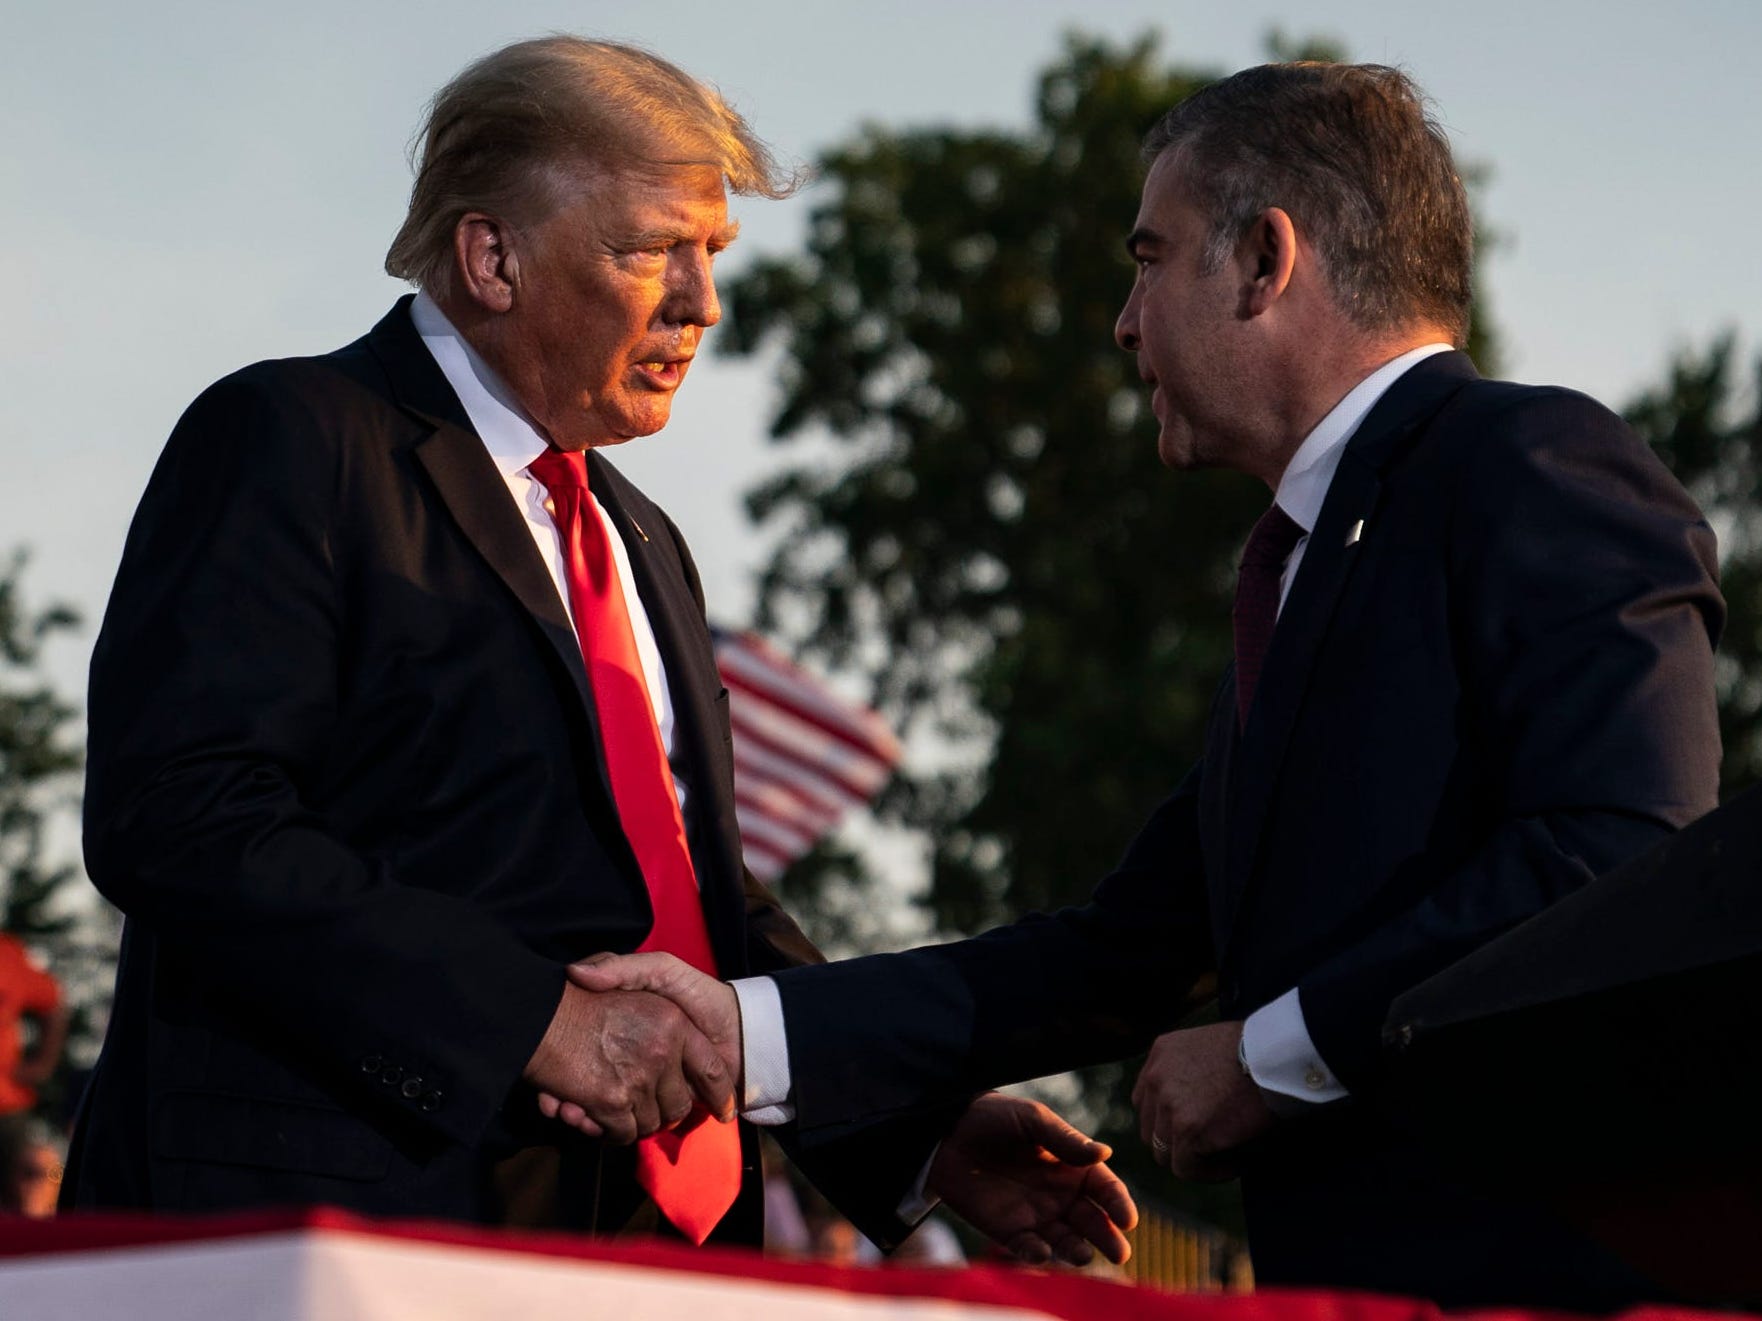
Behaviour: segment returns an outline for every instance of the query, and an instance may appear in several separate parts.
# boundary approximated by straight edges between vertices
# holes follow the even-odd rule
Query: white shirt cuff
[[[1249,1015],[1243,1025],[1242,1040],[1243,1057],[1254,1082],[1261,1090],[1307,1104],[1320,1104],[1346,1098],[1349,1094],[1317,1052],[1304,1021],[1297,988],[1293,989]]]
[[[757,1125],[769,1127],[788,1123],[796,1116],[790,1099],[792,1082],[783,1014],[778,986],[768,976],[732,980],[742,1020],[743,1062],[742,1117]]]
[[[938,1143],[921,1169],[914,1184],[901,1200],[896,1210],[897,1217],[906,1224],[914,1227],[940,1203],[940,1197],[926,1189],[932,1165],[942,1144]]]

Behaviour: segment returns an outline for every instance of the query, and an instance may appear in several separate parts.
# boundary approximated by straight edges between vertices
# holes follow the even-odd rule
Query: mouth
[[[694,355],[686,355],[677,357],[652,359],[635,363],[635,370],[640,378],[653,388],[668,390],[676,388],[684,377]]]

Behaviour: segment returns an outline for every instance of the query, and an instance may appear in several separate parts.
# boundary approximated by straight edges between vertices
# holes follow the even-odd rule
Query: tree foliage
[[[1724,745],[1721,787],[1727,796],[1762,780],[1762,355],[1752,364],[1748,392],[1741,390],[1733,337],[1729,333],[1716,338],[1703,352],[1683,352],[1671,366],[1664,382],[1639,396],[1626,408],[1625,417],[1657,451],[1706,512],[1720,539],[1722,587],[1729,611],[1718,664],[1721,733]]]
[[[760,262],[729,285],[726,348],[744,354],[780,342],[782,390],[773,436],[832,435],[838,452],[829,464],[797,463],[749,495],[751,514],[781,534],[760,582],[759,623],[823,664],[866,674],[881,708],[909,728],[927,724],[979,751],[979,768],[902,779],[881,805],[889,818],[930,832],[930,907],[943,930],[969,932],[1001,917],[1079,899],[1199,751],[1209,698],[1230,651],[1229,601],[1240,540],[1268,498],[1264,488],[1231,473],[1172,476],[1159,466],[1146,391],[1112,333],[1133,275],[1122,244],[1139,203],[1142,134],[1163,112],[1216,75],[1160,64],[1152,36],[1120,48],[1074,35],[1039,81],[1033,126],[1021,133],[868,127],[818,162],[825,189],[801,256]]]
[[[53,814],[73,802],[73,778],[83,762],[79,748],[68,736],[78,711],[58,696],[39,672],[42,645],[53,633],[76,626],[78,616],[60,604],[32,614],[22,600],[20,581],[26,558],[20,551],[0,576],[0,927],[33,941],[66,933],[72,919],[54,911],[50,901],[56,890],[78,873],[73,866],[49,864],[46,833]]]
[[[35,611],[27,606],[21,585],[27,557],[18,551],[0,571],[0,925],[45,957],[72,1011],[67,1057],[79,1064],[89,1063],[105,1020],[120,923],[115,911],[87,891],[83,903],[66,903],[82,875],[76,863],[56,860],[60,842],[53,838],[55,825],[76,819],[82,751],[77,732],[78,709],[57,692],[42,670],[44,644],[55,635],[77,628],[80,619],[71,608],[57,603]],[[39,1092],[39,1110],[54,1117],[64,1109],[66,1074],[59,1071]]]

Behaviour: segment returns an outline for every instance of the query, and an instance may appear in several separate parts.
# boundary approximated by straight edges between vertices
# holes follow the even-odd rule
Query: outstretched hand
[[[671,955],[657,952],[617,956],[607,952],[569,966],[568,975],[573,988],[596,996],[635,993],[660,997],[686,1019],[694,1041],[705,1043],[718,1059],[715,1069],[697,1068],[686,1078],[704,1108],[721,1120],[732,1119],[742,1072],[742,1040],[738,1004],[732,988]],[[545,1089],[539,1095],[541,1112],[591,1136],[615,1136],[591,1110],[563,1093]],[[662,1127],[673,1127],[694,1113],[688,1093],[684,1100],[671,1093],[672,1109]]]
[[[1126,1187],[1103,1162],[1112,1154],[1108,1147],[1085,1136],[1043,1104],[992,1092],[975,1099],[932,1160],[928,1188],[952,1210],[1023,1261],[1039,1264],[1055,1259],[1075,1265],[1088,1265],[1097,1250],[1116,1265],[1128,1259],[1131,1249],[1123,1233],[1137,1224],[1137,1210]]]

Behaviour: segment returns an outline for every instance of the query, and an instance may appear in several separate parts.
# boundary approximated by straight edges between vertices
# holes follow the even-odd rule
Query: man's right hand
[[[731,987],[662,952],[619,955],[605,953],[569,966],[568,974],[573,985],[596,995],[641,994],[645,999],[660,995],[681,1013],[719,1055],[725,1070],[714,1079],[719,1091],[698,1093],[706,1108],[722,1120],[732,1119],[735,1113],[731,1090],[740,1087],[743,1065],[739,1004]],[[541,1085],[539,1103],[542,1113],[596,1137],[607,1127],[585,1106]],[[691,1112],[688,1104],[681,1119]]]
[[[715,1042],[698,1029],[681,1009],[659,995],[620,989],[588,990],[570,982],[546,1033],[522,1075],[540,1091],[540,1110],[588,1134],[626,1143],[684,1121],[699,1099],[714,1117],[725,1122],[734,1118],[735,1071]]]
[[[673,955],[655,952],[624,955],[602,954],[571,965],[567,971],[572,982],[585,989],[602,993],[616,990],[652,992],[674,1003],[721,1052],[737,1085],[743,1069],[742,1028],[738,999],[730,985],[701,972]]]

